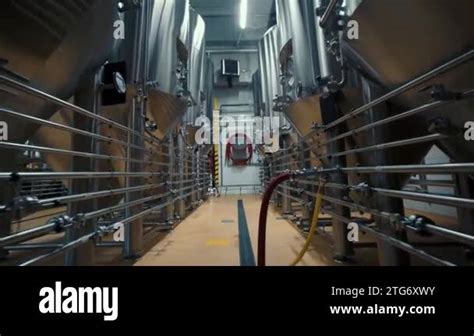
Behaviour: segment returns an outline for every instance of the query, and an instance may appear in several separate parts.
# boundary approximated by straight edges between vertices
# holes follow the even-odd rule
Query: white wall
[[[253,194],[258,190],[261,183],[259,175],[260,173],[259,157],[257,153],[254,152],[251,165],[239,167],[233,166],[226,162],[225,153],[226,155],[226,146],[221,146],[220,160],[221,164],[221,184],[223,188],[223,192],[229,194]],[[237,119],[246,119],[253,116],[253,112],[250,111],[246,113],[229,114],[227,115],[232,116]]]
[[[211,54],[211,58],[214,64],[215,70],[215,78],[214,97],[217,98],[220,105],[246,104],[253,105],[253,94],[251,85],[252,75],[258,68],[258,60],[257,53],[252,52],[244,53],[238,52],[236,53],[221,53]],[[220,181],[223,193],[232,194],[252,194],[259,190],[260,182],[260,166],[258,166],[258,158],[255,153],[252,165],[244,167],[234,167],[226,165],[225,158],[226,146],[221,144],[220,157]],[[225,79],[220,76],[221,60],[224,58],[239,60],[241,68],[241,75],[240,79],[234,81],[234,87],[229,88]],[[251,117],[255,114],[252,106],[246,107],[227,107],[222,109],[221,117],[227,115],[233,117]],[[239,187],[243,185],[251,185],[251,187]]]

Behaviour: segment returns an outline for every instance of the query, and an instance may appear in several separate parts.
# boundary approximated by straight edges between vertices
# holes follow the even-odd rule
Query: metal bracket
[[[429,93],[432,99],[436,101],[444,101],[459,100],[463,98],[463,97],[462,93],[457,92],[453,92],[449,90],[447,90],[445,86],[442,84],[435,84],[424,88],[419,92],[425,92],[429,91],[431,93]]]
[[[432,220],[424,216],[418,215],[411,215],[413,216],[404,217],[401,221],[402,224],[411,228],[415,229],[415,232],[423,236],[431,236],[431,235],[426,229],[426,225],[429,224],[435,224]]]

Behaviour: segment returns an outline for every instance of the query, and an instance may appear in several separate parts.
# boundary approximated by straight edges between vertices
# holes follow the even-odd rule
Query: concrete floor
[[[256,258],[257,254],[258,220],[261,198],[256,196],[228,196],[219,198],[213,198],[198,209],[185,220],[172,232],[157,244],[134,265],[139,266],[240,266],[239,249],[238,209],[237,204],[238,200],[243,200],[253,250]],[[267,264],[275,266],[285,266],[291,263],[304,244],[306,238],[278,213],[272,209],[269,214],[268,220],[267,249]],[[315,240],[314,244],[301,263],[304,266],[316,266],[333,265],[327,244]]]
[[[144,256],[137,262],[123,259],[122,248],[96,248],[95,265],[108,266],[132,265],[143,266],[241,266],[240,253],[238,215],[238,201],[242,198],[253,252],[257,256],[258,219],[261,202],[261,197],[253,196],[227,196],[219,198],[212,198],[192,213],[171,232],[157,232],[147,236]],[[268,218],[267,251],[267,265],[286,266],[293,260],[304,244],[306,235],[297,229],[287,220],[281,217],[279,211],[271,208]],[[311,247],[300,265],[305,266],[350,266],[354,265],[367,266],[378,266],[377,250],[373,247],[360,245],[356,250],[353,263],[337,264],[332,260],[333,253],[331,240],[318,233],[313,239]],[[452,261],[460,265],[473,265],[473,259],[466,259],[465,249],[461,246],[444,245],[436,246],[419,246],[433,255]],[[41,212],[23,219],[22,223],[14,223],[13,231],[20,231],[44,224],[54,213],[66,209],[59,208]],[[14,252],[5,260],[0,261],[0,266],[15,265],[31,258],[31,252],[27,251]],[[447,243],[448,239],[437,237],[421,237],[413,233],[409,233],[410,243]],[[425,214],[440,225],[457,229],[456,219]],[[62,243],[63,235],[58,235],[49,235],[30,241],[34,243]],[[61,254],[40,265],[63,265],[65,256]],[[361,234],[361,243],[375,243],[374,238]],[[412,265],[429,265],[417,258],[412,256]],[[331,233],[330,226],[325,232]],[[408,208],[406,213],[413,213]]]

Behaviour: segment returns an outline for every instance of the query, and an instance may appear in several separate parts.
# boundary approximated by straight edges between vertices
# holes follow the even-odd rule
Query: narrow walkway
[[[172,232],[155,246],[137,262],[135,266],[233,266],[249,265],[253,264],[249,258],[257,257],[258,220],[261,200],[258,196],[242,196],[238,197],[229,196],[220,198],[213,198],[202,206],[185,220]],[[303,246],[305,238],[289,223],[276,212],[270,210],[268,221],[267,252],[267,264],[278,266],[286,266],[293,260]],[[319,254],[313,247],[304,258],[300,265],[313,266],[331,265],[332,261],[325,255]],[[320,244],[315,238],[315,243],[319,252],[328,248],[326,244]],[[243,239],[239,241],[239,214],[240,212],[240,233]],[[243,200],[243,207],[239,210],[239,200]],[[253,249],[249,251],[250,243]],[[248,225],[248,232],[244,229]]]

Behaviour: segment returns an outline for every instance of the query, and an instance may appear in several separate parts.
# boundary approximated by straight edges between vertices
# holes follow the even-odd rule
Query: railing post
[[[179,161],[178,165],[179,179],[179,183],[178,187],[179,191],[179,196],[180,198],[178,202],[178,214],[181,220],[185,218],[186,212],[186,203],[184,198],[185,192],[183,191],[184,187],[184,183],[186,171],[186,147],[184,139],[183,129],[181,129],[178,136],[178,141]]]
[[[167,200],[169,203],[166,210],[167,217],[167,221],[169,224],[173,224],[175,220],[175,205],[172,200],[176,197],[172,193],[174,189],[174,183],[175,153],[174,132],[171,132],[168,139],[168,145],[169,143],[168,150],[169,160],[167,170],[168,178],[166,182],[168,183],[168,189],[170,193]]]
[[[86,75],[81,80],[75,94],[75,105],[90,111],[97,113],[98,109],[96,97],[98,87],[96,75]],[[82,266],[89,266],[95,264],[95,249],[94,242],[91,241],[75,249],[65,252],[65,266],[72,266],[77,265]],[[87,221],[79,228],[74,226],[66,230],[66,234],[65,238],[67,242],[73,241],[84,235],[89,234],[95,230],[95,221]],[[71,217],[81,213],[87,213],[94,210],[94,200],[87,200],[82,202],[75,202],[68,205],[67,213]],[[72,150],[84,152],[89,152],[93,146],[93,139],[79,135],[72,135]],[[92,180],[84,179],[80,179],[71,181],[70,188],[70,194],[78,194],[90,192],[94,187]],[[94,167],[94,160],[87,158],[73,156],[71,162],[71,171],[93,171]],[[94,131],[94,122],[92,119],[74,112],[73,119],[74,127],[80,129],[90,131]]]
[[[334,241],[334,258],[336,261],[345,262],[354,254],[353,249],[353,244],[348,239],[348,225],[338,218],[333,217],[332,222]],[[321,98],[321,107],[324,123],[339,117],[341,113],[336,104],[334,95],[329,93]],[[327,151],[329,158],[329,163],[331,168],[339,168],[346,167],[346,157],[329,156],[345,150],[345,140],[334,142],[328,145]],[[339,184],[348,184],[348,175],[341,172],[339,173],[330,174],[329,178],[329,182]],[[338,217],[347,218],[351,218],[351,210],[338,204],[333,204],[333,211]],[[338,189],[332,189],[329,193],[331,197],[339,199],[344,199],[348,196],[346,191]],[[342,125],[327,131],[326,136],[330,139],[339,135],[342,131]]]
[[[143,172],[144,168],[143,162],[145,155],[144,150],[139,149],[146,147],[143,138],[145,134],[146,98],[147,94],[148,68],[148,42],[149,28],[148,23],[149,19],[149,1],[143,1],[140,8],[132,14],[136,15],[135,20],[135,33],[132,75],[133,81],[130,89],[135,90],[133,99],[131,103],[131,110],[129,124],[129,128],[136,133],[129,134],[128,159],[140,161],[141,162],[127,162],[127,172]],[[144,230],[142,217],[132,222],[125,225],[125,235],[124,254],[126,259],[136,259],[141,255],[143,248],[143,238]],[[143,211],[144,204],[126,208],[126,217],[135,215]],[[143,185],[144,181],[143,177],[135,177],[127,179],[127,187],[133,187]],[[143,198],[143,191],[127,193],[126,198],[129,201],[135,201]]]

